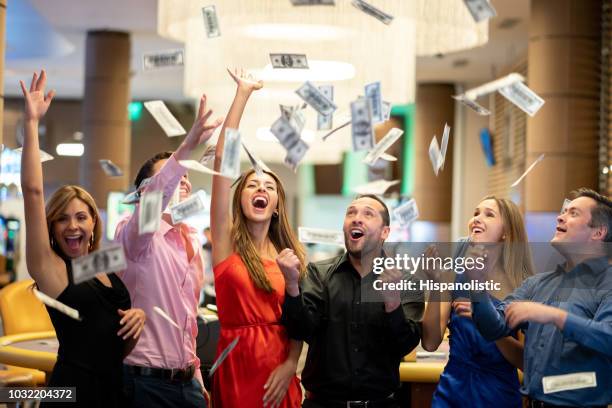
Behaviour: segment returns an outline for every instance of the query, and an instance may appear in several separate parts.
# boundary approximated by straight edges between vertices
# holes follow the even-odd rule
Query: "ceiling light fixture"
[[[83,155],[84,151],[84,145],[81,143],[59,143],[56,148],[56,153],[60,156],[72,156],[79,157]]]

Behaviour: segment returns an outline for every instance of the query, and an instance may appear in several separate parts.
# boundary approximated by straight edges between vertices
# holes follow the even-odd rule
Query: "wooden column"
[[[413,195],[417,202],[420,215],[419,220],[424,221],[450,223],[451,219],[452,197],[453,143],[455,104],[451,97],[454,93],[454,86],[450,84],[425,84],[417,86],[416,99],[416,125],[414,142],[415,156],[415,171]],[[435,134],[440,145],[445,123],[451,126],[451,131],[444,169],[436,176],[429,158],[429,146],[432,138]]]
[[[559,211],[565,198],[570,191],[579,187],[597,188],[598,178],[598,138],[600,102],[601,0],[531,0],[530,38],[528,48],[528,85],[545,100],[545,104],[535,117],[528,120],[527,131],[526,164],[532,163],[540,154],[545,153],[546,157],[525,180],[525,211],[530,212],[550,212]]]
[[[93,196],[100,208],[106,208],[107,195],[111,191],[126,191],[129,183],[130,135],[130,124],[128,114],[128,106],[130,95],[130,38],[128,33],[109,31],[91,31],[87,33],[86,48],[85,89],[83,107],[83,125],[85,152],[81,162],[81,183]],[[111,178],[106,175],[99,164],[99,159],[109,159],[122,169],[124,174],[122,177]]]

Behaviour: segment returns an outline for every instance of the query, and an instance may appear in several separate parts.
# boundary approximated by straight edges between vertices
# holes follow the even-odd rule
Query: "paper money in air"
[[[168,137],[173,137],[185,134],[186,132],[180,123],[171,113],[164,103],[164,102],[160,100],[150,101],[144,103],[145,108],[149,111],[156,121],[162,128]]]
[[[72,272],[74,284],[78,284],[88,280],[94,278],[96,274],[103,273],[117,272],[126,269],[127,265],[123,247],[121,244],[116,243],[97,250],[81,257],[72,259]],[[83,239],[82,237],[77,239]]]
[[[273,68],[278,69],[309,69],[307,58],[305,54],[274,53],[270,53],[270,58]]]

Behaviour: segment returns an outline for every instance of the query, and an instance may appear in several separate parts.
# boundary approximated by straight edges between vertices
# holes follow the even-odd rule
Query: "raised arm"
[[[230,210],[230,197],[232,181],[225,177],[213,176],[213,180],[211,204],[211,232],[214,244],[212,253],[213,265],[217,265],[231,254],[233,250],[230,233],[231,233],[232,221]],[[256,81],[242,70],[233,72],[228,69],[229,73],[237,84],[237,88],[235,96],[220,133],[216,148],[214,168],[219,171],[221,166],[226,128],[238,129],[245,107],[252,92],[263,87],[262,81]]]
[[[207,110],[206,101],[206,96],[202,95],[197,116],[190,131],[178,148],[162,167],[158,173],[151,177],[150,183],[142,189],[141,194],[153,191],[159,191],[163,192],[162,211],[166,207],[186,170],[177,161],[188,159],[192,151],[199,145],[209,140],[217,127],[221,125],[223,119],[220,118],[213,122],[209,121],[213,110]],[[137,260],[147,255],[154,233],[139,234],[139,203],[132,216],[118,226],[115,235],[117,240],[123,244],[128,257],[132,259]],[[161,217],[162,213],[157,216]]]
[[[46,114],[54,95],[53,89],[45,96],[46,74],[42,69],[40,76],[34,73],[29,90],[25,86],[24,81],[20,81],[25,103],[24,140],[21,162],[21,184],[24,200],[26,232],[26,262],[29,274],[33,277],[41,291],[54,298],[58,296],[68,284],[68,279],[64,263],[54,252],[51,247],[46,219],[43,189],[43,179],[39,148],[38,133],[39,120]]]

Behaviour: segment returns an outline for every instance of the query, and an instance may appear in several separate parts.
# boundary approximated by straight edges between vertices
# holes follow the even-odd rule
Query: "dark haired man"
[[[389,233],[389,212],[384,202],[375,195],[362,195],[353,200],[346,211],[343,228],[346,252],[341,256],[325,261],[309,264],[307,276],[298,286],[299,260],[288,248],[280,253],[277,262],[285,277],[286,295],[283,307],[283,322],[292,338],[308,342],[309,348],[302,379],[307,392],[303,406],[313,408],[326,407],[399,407],[392,394],[399,388],[399,365],[402,358],[419,344],[421,332],[420,321],[423,310],[423,302],[410,302],[401,298],[399,292],[383,293],[383,300],[366,296],[372,289],[374,281],[379,278],[372,272],[373,258],[381,256],[383,244]],[[384,271],[382,281],[391,282],[399,280],[400,276],[398,271]]]
[[[197,308],[202,287],[203,269],[200,244],[196,230],[181,223],[173,225],[169,213],[160,213],[160,226],[156,232],[139,234],[139,210],[138,205],[133,214],[118,225],[115,235],[116,240],[123,244],[128,262],[127,269],[120,274],[129,291],[134,305],[145,310],[150,317],[134,350],[124,361],[124,391],[131,407],[205,407],[202,378],[199,369],[199,360],[196,355],[197,319]],[[203,95],[197,118],[189,133],[176,151],[157,154],[143,164],[134,183],[139,187],[144,179],[150,178],[150,182],[142,189],[142,193],[161,191],[163,196],[162,209],[166,209],[178,190],[179,202],[189,197],[191,189],[185,168],[179,164],[180,160],[188,159],[192,151],[211,137],[214,130],[222,123],[220,119],[211,124],[208,120],[212,111],[206,112],[206,101]],[[180,328],[176,328],[155,312],[155,307],[161,308]]]
[[[612,268],[609,263],[608,243],[612,241],[612,202],[608,198],[588,189],[580,189],[573,193],[574,198],[557,218],[556,231],[551,241],[553,246],[565,259],[565,265],[558,265],[555,270],[538,274],[529,278],[496,308],[484,293],[472,292],[473,319],[484,338],[494,340],[508,335],[517,328],[525,330],[524,379],[521,391],[529,397],[529,407],[580,406],[605,406],[612,403]]]

